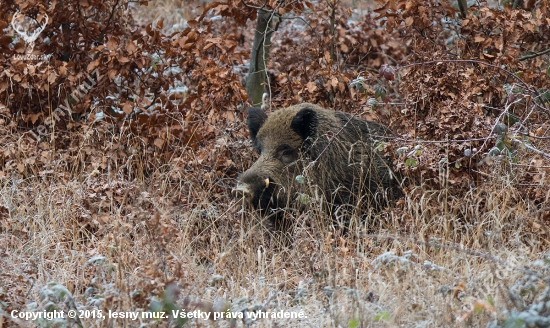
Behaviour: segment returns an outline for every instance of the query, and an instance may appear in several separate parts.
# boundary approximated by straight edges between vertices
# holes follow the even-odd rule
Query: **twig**
[[[246,7],[252,9],[254,9],[259,10],[264,8],[266,6],[264,5],[263,7],[259,7],[247,4],[244,0],[241,0],[242,4]]]
[[[505,109],[500,114],[495,120],[495,122],[492,128],[491,129],[491,133],[493,132],[498,124],[498,122],[500,122],[502,117],[507,113],[508,113],[509,109],[516,103],[520,101],[520,99],[506,105]],[[479,153],[483,150],[486,145],[488,141],[488,139],[486,139],[483,143],[481,147],[474,153],[473,152],[472,157],[476,156]]]
[[[329,141],[326,146],[320,153],[313,161],[309,163],[305,169],[306,170],[314,166],[327,149],[331,146],[332,143],[351,121],[355,116],[355,114],[352,114],[349,118],[336,134],[334,134],[332,138]]]
[[[520,135],[527,136],[527,137],[536,139],[545,140],[550,139],[550,135],[549,137],[537,136],[530,135],[527,133],[520,133]]]
[[[403,142],[424,143],[445,143],[462,142],[483,141],[487,140],[488,139],[495,138],[498,136],[490,136],[482,138],[460,139],[438,140],[431,140],[413,139],[409,139],[387,136],[381,136],[375,135],[374,138],[384,138]]]
[[[362,237],[367,238],[375,239],[377,238],[382,239],[386,239],[404,241],[409,241],[419,245],[434,247],[453,250],[488,260],[501,265],[523,273],[535,276],[545,281],[550,281],[550,277],[541,274],[535,271],[522,268],[511,265],[505,261],[497,257],[490,254],[480,252],[462,247],[463,246],[445,245],[430,241],[427,242],[415,239],[411,237],[401,236],[384,235],[374,234],[367,234]]]
[[[462,63],[460,62],[469,63],[473,63],[483,65],[497,69],[505,72],[512,77],[521,83],[527,90],[531,90],[538,98],[542,97],[536,88],[533,88],[525,82],[519,77],[510,71],[502,67],[481,61],[468,59],[458,59],[454,60],[450,59],[445,59],[447,60],[441,59],[443,60],[435,60],[410,64],[398,67],[395,69],[402,69],[410,67],[430,64],[445,63]],[[549,112],[550,112],[550,109],[545,106],[545,108],[535,103],[537,107],[539,107]]]
[[[517,60],[522,61],[546,54],[546,53],[550,53],[550,48],[541,52],[530,54],[532,55],[527,55],[519,58],[519,59]]]
[[[335,17],[336,5],[335,1],[327,0],[328,5],[331,10],[330,15],[330,23],[331,43],[331,48],[330,50],[331,60],[335,61]]]
[[[514,138],[510,138],[511,142],[522,145],[526,148],[539,154],[545,157],[550,158],[550,154],[543,152],[526,143]]]
[[[105,35],[107,30],[108,30],[109,26],[114,15],[114,13],[118,5],[120,0],[116,0],[109,17],[107,21],[104,29],[101,33],[99,37],[99,42],[102,43],[104,42]]]

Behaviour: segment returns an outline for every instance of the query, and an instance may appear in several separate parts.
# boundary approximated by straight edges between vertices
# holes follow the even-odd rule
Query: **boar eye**
[[[295,161],[296,159],[296,152],[293,147],[292,147],[288,145],[285,144],[278,146],[275,151],[276,157],[277,155],[279,159],[283,164],[287,165]]]
[[[295,153],[294,151],[290,149],[283,150],[280,156],[280,160],[285,164],[289,164],[295,161]]]

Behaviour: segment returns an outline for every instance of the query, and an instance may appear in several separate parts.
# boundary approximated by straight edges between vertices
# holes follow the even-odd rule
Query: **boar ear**
[[[314,135],[317,124],[317,114],[314,109],[306,107],[300,110],[293,119],[291,123],[291,129],[293,130],[305,140],[306,139]]]
[[[267,119],[267,115],[264,113],[262,109],[254,107],[252,107],[247,109],[248,117],[248,127],[251,139],[254,140],[256,139],[256,136],[261,127]]]

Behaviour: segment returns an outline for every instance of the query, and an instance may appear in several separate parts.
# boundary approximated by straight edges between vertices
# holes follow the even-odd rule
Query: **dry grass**
[[[290,235],[282,236],[263,227],[260,219],[228,198],[233,179],[215,177],[217,172],[193,164],[193,155],[183,155],[184,168],[173,165],[160,166],[148,176],[136,173],[146,165],[145,154],[126,166],[102,170],[83,156],[71,164],[79,170],[69,172],[61,167],[50,173],[22,179],[16,174],[1,179],[0,204],[9,212],[3,217],[0,240],[3,281],[0,285],[4,325],[13,325],[10,310],[41,309],[97,309],[117,311],[146,311],[155,307],[166,310],[170,305],[208,311],[244,311],[251,310],[304,312],[306,319],[259,319],[253,326],[347,327],[392,326],[442,327],[447,326],[481,326],[504,321],[507,311],[520,308],[510,296],[529,268],[539,289],[528,292],[539,295],[545,283],[535,275],[548,274],[548,266],[529,266],[533,261],[542,259],[549,249],[548,232],[539,219],[539,207],[514,188],[514,171],[498,172],[507,165],[494,163],[495,176],[461,197],[454,197],[451,191],[426,189],[421,183],[409,192],[403,203],[357,224],[345,235],[330,225],[325,215],[313,205],[307,210],[289,214],[296,222]],[[83,326],[138,326],[139,322],[127,319],[82,319]],[[191,320],[191,326],[232,326],[232,320]],[[124,134],[118,141],[127,149],[139,148],[140,139]],[[246,157],[251,151],[242,145],[237,147],[243,154],[237,160],[244,167],[250,164]],[[174,297],[161,293],[172,283],[177,284],[178,292]],[[164,326],[167,321],[142,320],[144,324]],[[59,285],[67,288],[67,294],[60,294]],[[95,141],[83,140],[82,149]],[[236,320],[237,326],[247,326],[242,320]],[[522,302],[530,303],[528,294]],[[116,137],[103,135],[102,140]]]
[[[211,0],[182,0],[178,1],[172,0],[158,0],[156,1],[150,1],[147,6],[140,6],[136,4],[133,7],[132,15],[140,25],[146,25],[151,23],[155,24],[162,19],[164,25],[163,32],[168,35],[173,32],[183,30],[186,26],[186,21],[195,18],[202,13],[204,6],[215,1]]]

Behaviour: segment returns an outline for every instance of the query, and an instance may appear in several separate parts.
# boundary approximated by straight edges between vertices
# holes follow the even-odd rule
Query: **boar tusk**
[[[250,192],[249,188],[247,184],[239,183],[238,183],[236,187],[237,188],[232,189],[232,192],[235,194],[241,194],[245,195],[250,193]]]

